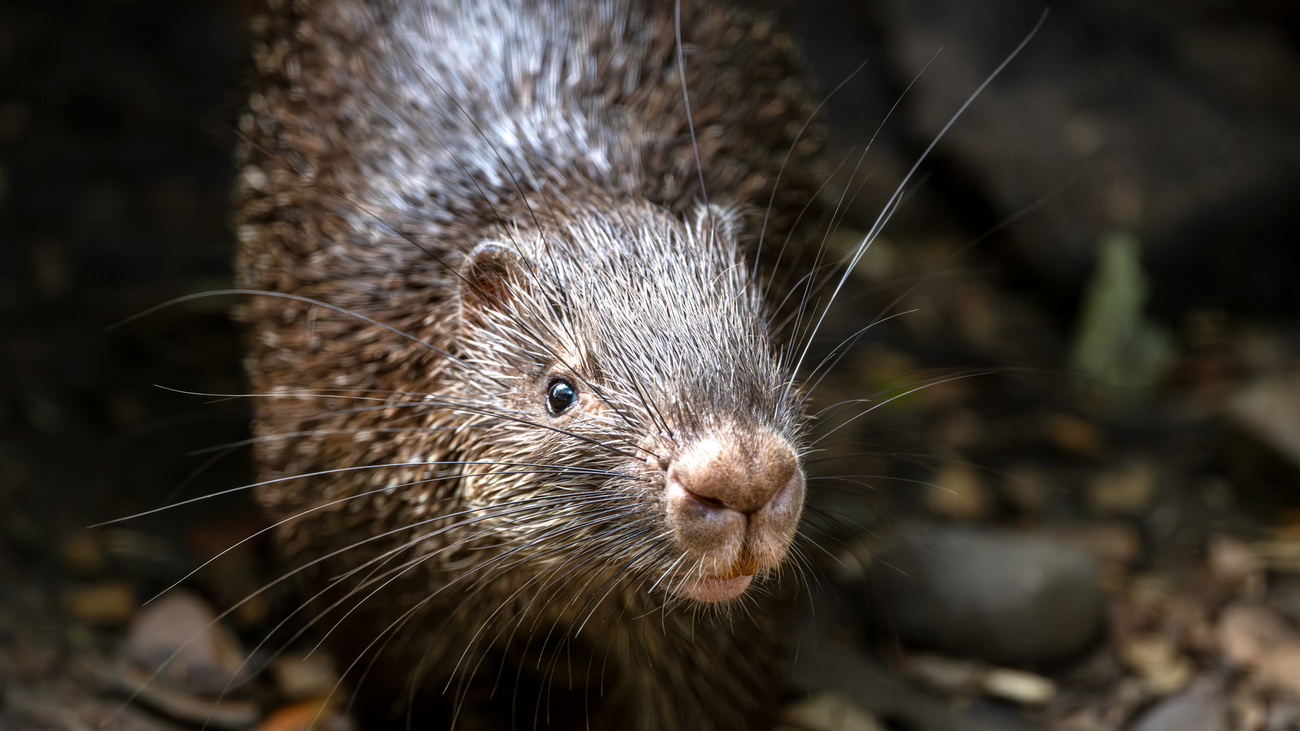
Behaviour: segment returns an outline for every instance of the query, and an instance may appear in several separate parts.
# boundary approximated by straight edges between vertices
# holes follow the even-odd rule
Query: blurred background
[[[1053,5],[1042,30],[947,134],[907,186],[906,201],[857,269],[854,296],[839,303],[817,346],[825,353],[880,315],[906,311],[857,339],[816,392],[820,404],[872,395],[881,408],[838,429],[856,410],[828,417],[814,474],[813,538],[829,557],[821,588],[842,612],[825,612],[813,634],[840,633],[854,651],[806,662],[798,681],[888,728],[1300,728],[1300,134],[1300,6],[1287,0],[1075,1]],[[0,598],[0,724],[20,728],[197,728],[212,707],[211,688],[291,600],[276,589],[226,618],[233,632],[172,687],[121,708],[165,643],[143,618],[140,603],[261,525],[243,494],[90,530],[87,526],[249,482],[248,455],[219,447],[248,437],[244,404],[199,394],[241,393],[240,348],[226,298],[197,299],[113,329],[113,324],[174,297],[228,286],[233,252],[229,195],[253,4],[247,0],[50,2],[0,1]],[[841,166],[824,199],[845,214],[828,243],[837,254],[853,251],[905,174],[947,120],[1036,23],[1045,6],[1022,0],[814,1],[787,8],[824,93],[849,80],[829,101],[829,166]],[[251,678],[218,715],[227,728],[269,727],[332,684],[327,662],[320,681]],[[256,540],[189,581],[194,616],[229,607],[267,580]],[[815,705],[786,719],[796,728],[822,728]],[[965,587],[951,577],[983,576],[983,586]],[[894,691],[872,694],[858,677]]]

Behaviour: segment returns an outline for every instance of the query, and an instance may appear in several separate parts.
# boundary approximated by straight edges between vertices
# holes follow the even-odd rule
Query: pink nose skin
[[[804,481],[793,447],[783,438],[766,430],[758,432],[731,429],[714,432],[692,442],[673,459],[666,476],[666,514],[681,547],[700,569],[677,589],[682,595],[705,603],[731,600],[746,591],[752,576],[761,568],[773,568],[781,562],[796,530],[803,503]]]

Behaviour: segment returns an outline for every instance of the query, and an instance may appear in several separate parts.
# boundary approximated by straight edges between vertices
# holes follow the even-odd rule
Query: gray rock
[[[183,589],[172,591],[146,606],[133,620],[123,650],[124,657],[147,676],[155,675],[158,681],[186,692],[210,695],[223,694],[240,680],[240,675],[246,671],[244,655],[234,634],[217,620],[215,612],[199,597]]]
[[[1269,708],[1267,719],[1264,727],[1266,731],[1290,731],[1300,726],[1300,701],[1292,700],[1279,700]]]
[[[1227,720],[1227,703],[1217,681],[1202,680],[1183,693],[1162,701],[1140,717],[1132,727],[1130,731],[1225,731],[1229,728]]]
[[[1300,468],[1300,372],[1293,372],[1260,381],[1240,390],[1229,404],[1229,414],[1242,430],[1253,439],[1270,447],[1286,459],[1293,468]]]
[[[1080,651],[1099,635],[1104,604],[1095,561],[1089,554],[1043,535],[1009,533],[965,527],[920,526],[904,531],[881,547],[865,580],[868,597],[877,619],[909,646],[925,647],[1002,664],[1031,665],[1063,658]]]

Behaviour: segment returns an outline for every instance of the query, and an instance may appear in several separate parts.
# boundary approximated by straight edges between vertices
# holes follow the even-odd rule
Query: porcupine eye
[[[577,392],[573,385],[564,379],[555,379],[550,383],[547,393],[547,404],[548,412],[553,416],[557,416],[569,408],[577,399]]]

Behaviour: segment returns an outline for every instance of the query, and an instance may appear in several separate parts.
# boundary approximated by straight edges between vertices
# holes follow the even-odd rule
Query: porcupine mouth
[[[738,560],[723,575],[709,576],[690,576],[678,589],[679,594],[693,600],[703,603],[717,603],[729,601],[738,597],[748,589],[758,569],[758,564],[746,548]]]
[[[691,599],[704,603],[716,603],[728,601],[736,598],[745,592],[754,578],[752,574],[748,575],[744,574],[731,578],[712,577],[708,578],[692,577],[683,584],[679,590],[682,595]]]
[[[797,513],[790,514],[791,495],[801,483],[792,482],[784,488],[761,510],[748,517],[735,511],[711,509],[699,510],[721,544],[712,546],[700,558],[701,563],[710,569],[692,571],[674,586],[674,593],[683,598],[706,604],[724,603],[738,598],[749,588],[760,569],[772,569],[782,561],[788,541],[781,524],[797,521]],[[684,501],[688,509],[694,507],[695,500]],[[670,482],[669,492],[676,488]]]

